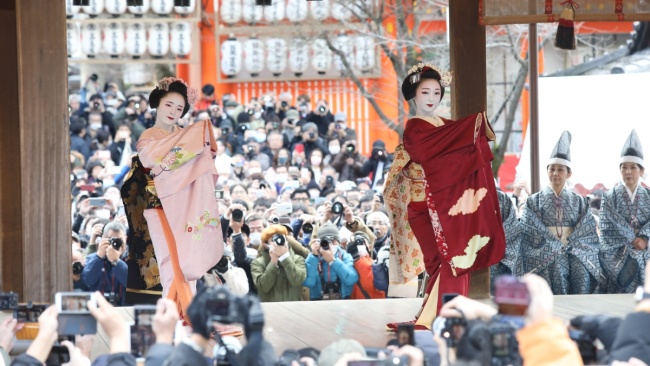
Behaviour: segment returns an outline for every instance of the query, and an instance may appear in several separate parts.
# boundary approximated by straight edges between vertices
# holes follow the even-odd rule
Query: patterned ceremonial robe
[[[551,187],[547,186],[540,192],[534,194],[528,198],[524,212],[520,221],[521,229],[521,249],[524,273],[534,272],[548,281],[554,294],[586,294],[597,293],[600,289],[601,271],[598,259],[599,241],[595,220],[591,213],[586,199],[564,188],[558,197]]]
[[[640,285],[644,284],[644,274],[646,263],[650,258],[650,251],[646,250],[634,250],[632,243],[636,237],[643,237],[647,239],[650,235],[650,189],[638,185],[633,202],[630,198],[624,185],[620,184],[605,193],[602,198],[600,217],[601,240],[600,261],[607,280],[603,287],[607,293],[631,293]]]
[[[453,292],[468,296],[470,272],[493,265],[503,258],[505,249],[505,240],[491,168],[492,155],[488,142],[494,139],[494,134],[483,112],[456,121],[436,119],[425,117],[413,117],[408,121],[404,134],[404,146],[396,151],[396,158],[390,171],[384,194],[387,201],[393,232],[390,272],[392,282],[405,282],[421,271],[423,264],[431,278],[427,286],[423,307],[417,319],[416,326],[429,327],[442,305],[441,294]],[[419,172],[418,176],[411,176],[415,172]]]
[[[497,191],[497,193],[506,240],[506,249],[504,258],[498,263],[490,267],[491,292],[493,293],[496,278],[503,275],[512,275],[518,277],[522,275],[522,268],[520,246],[520,229],[519,222],[516,216],[516,209],[512,201],[508,195],[501,191]]]

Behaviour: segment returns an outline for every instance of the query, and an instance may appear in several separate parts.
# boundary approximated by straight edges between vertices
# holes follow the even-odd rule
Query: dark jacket
[[[362,177],[368,177],[372,172],[372,179],[374,183],[375,177],[379,175],[383,175],[383,171],[378,171],[379,160],[375,158],[369,158],[363,165],[361,169],[361,173]],[[394,157],[390,154],[387,154],[386,158],[383,162],[383,170],[387,170],[392,163]],[[374,185],[370,188],[374,190]]]
[[[647,338],[647,333],[650,328],[650,313],[644,312],[635,312],[628,315],[623,321],[619,329],[610,353],[610,361],[628,361],[632,356],[650,365],[650,343]]]
[[[354,154],[350,155],[343,151],[336,155],[331,164],[331,165],[339,174],[339,182],[349,181],[357,182],[355,181],[368,175],[362,175],[362,167],[365,160],[365,157],[355,152]],[[347,165],[347,158],[351,156],[354,160],[354,165]]]
[[[73,133],[70,137],[70,150],[79,152],[83,155],[86,162],[87,162],[91,155],[90,146],[86,139]]]
[[[317,125],[319,132],[319,136],[326,136],[328,132],[329,126],[332,123],[334,123],[334,116],[329,110],[325,116],[312,112],[306,116],[306,120],[309,122],[313,122]]]
[[[121,158],[125,147],[126,141],[120,141],[116,143],[112,143],[109,147],[109,150],[111,154],[111,158],[113,162],[114,162],[116,166],[120,166]],[[136,141],[132,140],[131,145],[131,149],[132,153],[137,153],[136,148],[135,142]],[[130,156],[128,160],[130,164]]]
[[[165,361],[162,365],[165,366],[199,366],[203,365],[208,366],[209,364],[204,356],[185,343],[182,343],[175,347],[174,347]]]
[[[86,265],[81,275],[82,282],[92,291],[99,291],[103,293],[111,293],[120,294],[120,305],[124,305],[126,293],[127,277],[128,268],[126,263],[122,260],[117,261],[116,265],[111,264],[106,260],[98,257],[97,253],[91,253],[86,260]]]
[[[91,364],[97,366],[101,365],[104,366],[136,366],[136,361],[134,356],[130,354],[126,353],[117,353],[115,354],[111,354],[104,357],[99,357]],[[14,361],[10,364],[13,366],[43,366],[43,363],[31,356],[24,353],[14,359]]]
[[[157,366],[162,365],[172,352],[175,347],[170,344],[156,343],[150,347],[146,355],[145,366]]]
[[[251,264],[253,260],[248,257],[245,245],[243,238],[241,234],[233,234],[231,238],[232,238],[232,243],[233,251],[235,259],[235,264],[240,268],[244,270],[248,279],[249,285],[249,292],[256,294],[258,293],[253,278],[251,270]]]

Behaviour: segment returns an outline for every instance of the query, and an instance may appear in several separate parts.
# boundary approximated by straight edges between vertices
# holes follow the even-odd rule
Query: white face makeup
[[[157,113],[156,122],[172,128],[170,127],[175,126],[181,117],[185,105],[185,101],[182,95],[171,91],[161,98],[160,103],[157,109]]]
[[[418,115],[431,117],[435,116],[435,110],[440,103],[441,97],[441,87],[439,82],[434,79],[424,79],[419,83],[414,100],[416,105],[416,114]]]

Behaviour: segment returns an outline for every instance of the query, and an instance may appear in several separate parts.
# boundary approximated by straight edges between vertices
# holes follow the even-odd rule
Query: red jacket
[[[375,289],[373,282],[372,260],[367,255],[354,262],[354,267],[357,272],[359,277],[359,282],[354,286],[350,299],[366,299],[359,287],[359,283],[368,295],[373,299],[386,298],[385,292]]]

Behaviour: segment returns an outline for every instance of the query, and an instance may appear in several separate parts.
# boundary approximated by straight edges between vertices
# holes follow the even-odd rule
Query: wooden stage
[[[421,305],[421,298],[410,298],[408,299],[351,300],[303,302],[263,303],[266,324],[264,332],[265,339],[272,343],[278,356],[286,349],[297,349],[308,347],[320,349],[341,338],[354,338],[369,347],[383,347],[392,337],[391,333],[386,332],[385,323],[411,320]],[[574,295],[554,296],[555,315],[563,319],[568,320],[579,315],[608,314],[614,316],[622,317],[634,310],[633,294],[618,294],[616,295]],[[108,341],[104,332],[100,329],[93,350],[93,356],[108,353]],[[132,308],[123,308],[123,317],[132,322]],[[487,304],[492,304],[491,300],[484,300]]]

